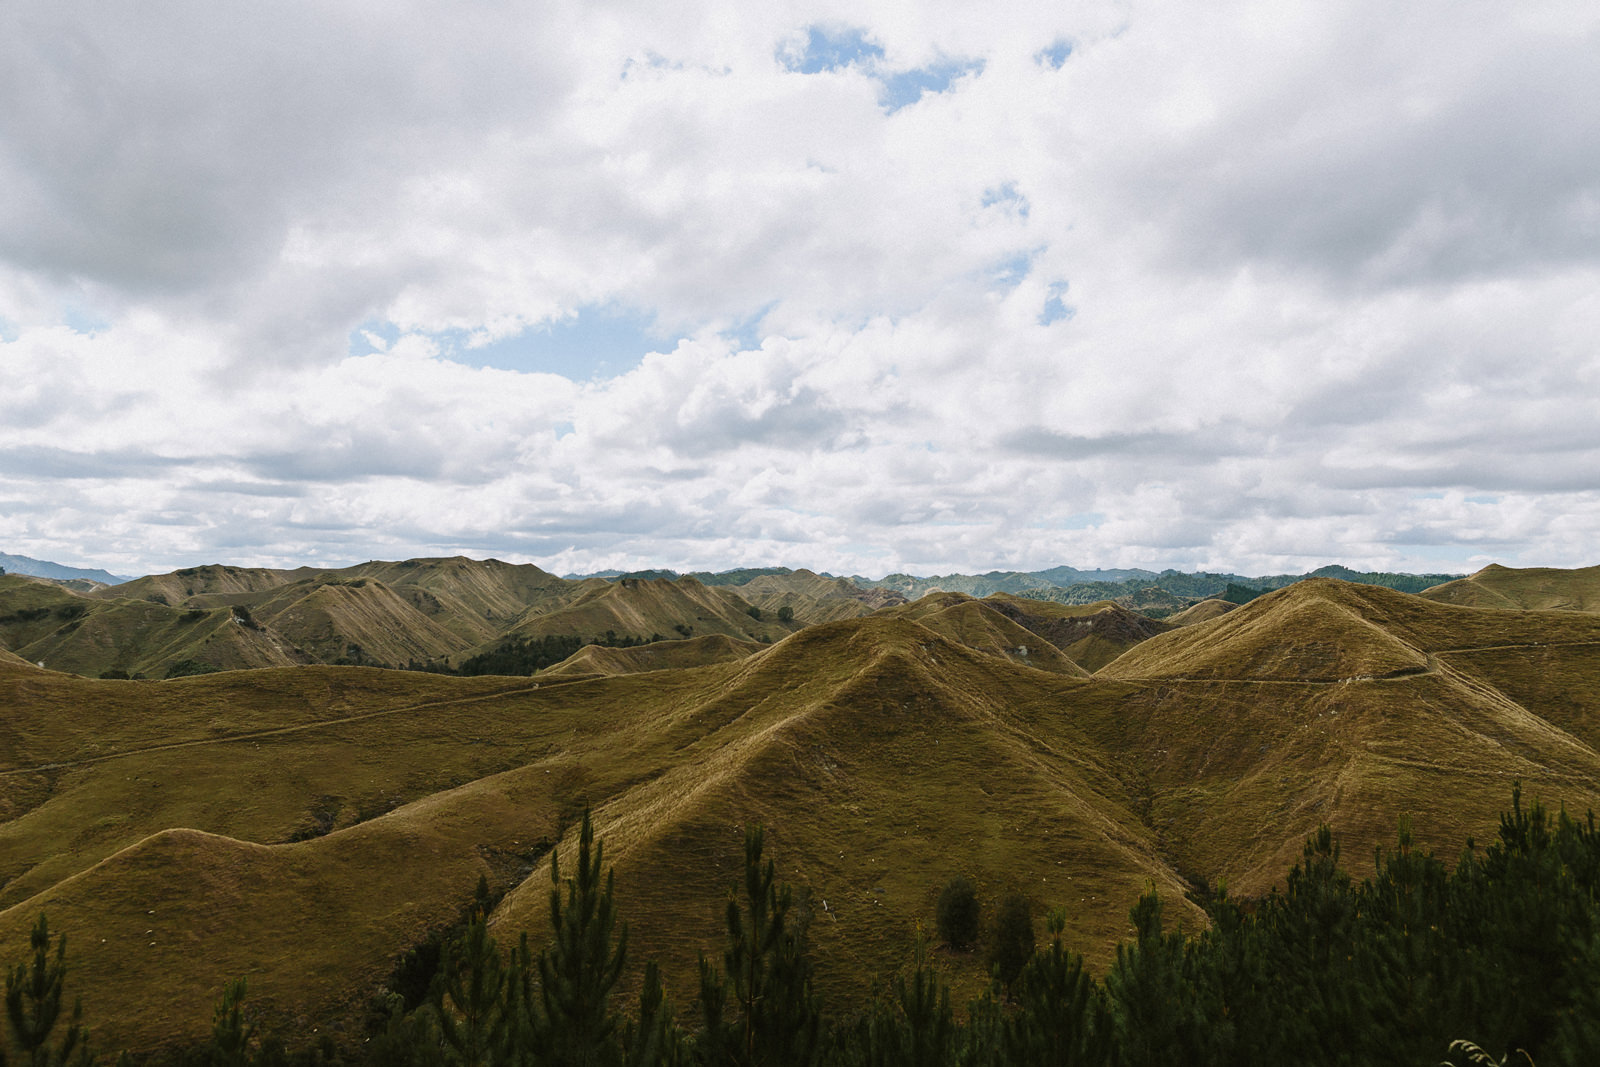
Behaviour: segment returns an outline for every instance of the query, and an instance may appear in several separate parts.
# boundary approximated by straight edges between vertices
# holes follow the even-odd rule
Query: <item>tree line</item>
[[[146,1062],[204,1065],[377,1064],[416,1067],[559,1064],[601,1067],[755,1067],[761,1065],[852,1067],[1154,1067],[1158,1065],[1580,1065],[1600,1063],[1600,837],[1592,813],[1582,820],[1532,804],[1515,787],[1495,840],[1481,851],[1470,841],[1453,867],[1416,848],[1404,819],[1394,848],[1378,850],[1374,876],[1357,882],[1341,867],[1338,843],[1326,826],[1311,837],[1280,890],[1246,901],[1217,890],[1202,899],[1210,924],[1199,930],[1170,929],[1153,888],[1131,910],[1134,935],[1100,979],[1065,945],[1066,913],[1051,911],[1039,946],[1029,901],[1009,893],[984,927],[973,883],[958,874],[939,896],[936,925],[948,951],[987,951],[993,984],[959,1016],[922,936],[886,996],[847,1012],[824,1012],[814,991],[806,931],[755,827],[746,833],[743,881],[725,901],[726,942],[720,953],[700,959],[698,987],[680,1014],[650,962],[637,1001],[624,1009],[613,994],[627,960],[628,938],[587,812],[583,818],[571,876],[551,853],[550,943],[534,953],[525,935],[504,950],[487,931],[491,901],[485,884],[416,1003],[390,992],[360,1051],[322,1044],[294,1049],[252,1029],[243,980],[224,989],[206,1045]],[[6,976],[9,1055],[28,1065],[95,1063],[80,1007],[64,1014],[65,941],[51,936],[42,915],[31,939],[32,956]]]

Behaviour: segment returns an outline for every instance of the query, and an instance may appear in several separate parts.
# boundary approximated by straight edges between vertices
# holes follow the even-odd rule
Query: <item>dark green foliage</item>
[[[941,890],[936,903],[936,924],[939,935],[951,948],[960,951],[970,949],[977,940],[981,927],[981,906],[974,883],[964,875],[957,875]]]
[[[1247,603],[1269,591],[1269,590],[1250,587],[1229,583],[1218,598],[1227,602],[1241,605]]]
[[[66,972],[66,939],[64,935],[55,938],[56,948],[53,961],[50,949],[52,940],[45,915],[41,914],[30,935],[31,960],[19,964],[7,973],[5,993],[6,1022],[10,1046],[18,1056],[18,1062],[29,1067],[52,1067],[66,1063],[88,1062],[87,1035],[82,1023],[82,1003],[75,1002],[72,1014],[58,1040],[52,1042],[52,1036],[61,1020]],[[0,1046],[0,1066],[7,1062],[4,1052]]]
[[[1066,951],[1061,940],[1065,925],[1065,915],[1057,910],[1049,919],[1052,942],[1044,951],[1035,953],[1025,964],[1013,989],[1018,1009],[1004,1030],[1006,1058],[1012,1063],[1046,1067],[1095,1067],[1112,1063],[1116,1042],[1108,1003],[1102,988],[1085,969],[1082,956]]]
[[[246,979],[240,978],[228,982],[214,1011],[211,1043],[208,1049],[207,1061],[210,1067],[247,1067],[251,1062],[251,1045],[255,1028],[244,1020],[243,1003],[247,990]]]
[[[1031,903],[1023,894],[1014,891],[1005,895],[997,905],[990,941],[988,962],[1008,990],[1016,980],[1034,949],[1035,942]]]
[[[201,662],[190,658],[173,663],[167,670],[164,676],[167,679],[172,679],[219,672],[220,668],[214,665]]]
[[[747,608],[746,613],[753,619],[757,621],[761,620],[763,616],[762,610],[758,606],[752,605]]]
[[[764,833],[760,827],[747,829],[745,847],[744,905],[731,893],[727,906],[728,945],[723,954],[725,976],[701,958],[701,1005],[705,1025],[700,1052],[702,1062],[714,1065],[803,1065],[814,1062],[820,1050],[820,1016],[812,993],[803,922],[791,921],[792,894],[788,886],[776,883],[774,863],[762,860]]]
[[[463,661],[454,673],[467,676],[486,675],[503,675],[516,676],[529,675],[566,659],[586,645],[595,644],[603,647],[630,648],[661,640],[661,635],[653,634],[648,637],[620,636],[609,630],[605,636],[587,638],[559,635],[548,635],[536,638],[516,638],[503,643],[490,652],[483,653]]]
[[[947,988],[927,961],[927,944],[920,934],[915,945],[910,979],[903,972],[895,977],[892,1009],[877,1013],[868,1032],[868,1062],[876,1067],[942,1067],[956,1062],[958,1032]]]
[[[442,1042],[446,1062],[471,1067],[484,1067],[499,1062],[509,1041],[510,1021],[504,1008],[506,975],[495,940],[487,934],[487,916],[479,912],[469,924],[464,940],[448,948],[429,1000]]]
[[[608,871],[602,884],[603,847],[594,843],[590,811],[583,811],[576,874],[566,881],[564,903],[557,852],[551,852],[550,912],[553,941],[537,962],[549,1054],[555,1063],[586,1066],[618,1063],[617,1022],[608,1000],[626,959],[627,927],[617,933],[612,876]]]
[[[691,1062],[689,1046],[675,1022],[672,1005],[666,998],[657,964],[652,960],[646,966],[637,1021],[629,1020],[623,1024],[621,1059],[624,1067],[686,1067]]]
[[[792,607],[788,605],[783,605],[778,608],[777,615],[778,621],[787,624],[793,622],[794,618],[794,611]]]

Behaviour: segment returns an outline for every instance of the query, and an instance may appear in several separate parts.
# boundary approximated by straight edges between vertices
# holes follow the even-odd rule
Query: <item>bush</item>
[[[975,943],[979,935],[981,908],[974,883],[964,875],[956,875],[940,892],[936,906],[936,922],[939,937],[953,949],[966,951]]]
[[[1002,983],[1009,988],[1016,979],[1034,951],[1034,935],[1031,903],[1021,893],[1013,891],[1001,899],[996,912],[989,954],[990,967],[997,972]]]
[[[788,605],[783,605],[778,609],[777,616],[778,620],[783,623],[788,623],[793,621],[794,617],[794,611],[792,607]]]

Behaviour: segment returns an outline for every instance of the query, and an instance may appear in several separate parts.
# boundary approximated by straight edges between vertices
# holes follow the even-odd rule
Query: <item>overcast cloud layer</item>
[[[102,3],[0,5],[0,550],[134,574],[211,561],[292,566],[463,552],[568,570],[780,564],[868,574],[1128,564],[1278,573],[1335,562],[1384,569],[1469,571],[1484,562],[1577,566],[1600,562],[1600,6],[1447,3],[753,4]]]

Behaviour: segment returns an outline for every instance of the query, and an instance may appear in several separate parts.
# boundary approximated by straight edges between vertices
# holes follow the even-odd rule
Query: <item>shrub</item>
[[[793,621],[794,617],[794,611],[792,607],[788,605],[783,605],[778,609],[777,616],[778,620],[783,623],[788,623]]]
[[[1031,903],[1021,893],[1013,891],[1002,898],[996,911],[989,953],[989,964],[997,973],[1002,983],[1009,988],[1015,981],[1034,951],[1034,935]]]
[[[979,936],[981,907],[974,883],[964,875],[956,875],[940,892],[936,906],[936,923],[939,936],[953,949],[968,950]]]

